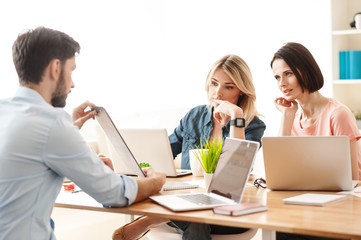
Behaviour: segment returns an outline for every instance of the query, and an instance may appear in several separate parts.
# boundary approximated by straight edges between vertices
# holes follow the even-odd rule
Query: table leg
[[[125,217],[125,223],[129,223],[133,221],[135,219],[134,215],[132,215],[126,214]]]
[[[270,230],[262,229],[262,240],[276,240],[276,231],[272,230]]]

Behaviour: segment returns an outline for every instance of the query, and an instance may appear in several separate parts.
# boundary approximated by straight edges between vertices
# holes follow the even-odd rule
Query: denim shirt
[[[189,156],[189,150],[193,149],[197,146],[200,147],[200,142],[201,136],[203,142],[209,139],[211,133],[213,129],[212,120],[212,108],[210,108],[206,105],[202,105],[196,107],[192,109],[181,119],[180,124],[169,137],[169,139],[174,159],[179,153],[182,153],[182,157],[181,166],[182,169],[190,169]],[[254,118],[245,129],[245,134],[246,140],[250,140],[255,141],[261,143],[261,139],[267,126],[256,115]],[[230,131],[230,123],[228,122],[226,126],[224,126],[222,130],[222,134],[223,138],[229,137]]]

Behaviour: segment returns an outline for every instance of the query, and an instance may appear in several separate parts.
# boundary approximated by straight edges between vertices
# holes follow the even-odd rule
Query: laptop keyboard
[[[198,188],[199,185],[195,183],[188,183],[180,181],[168,181],[163,185],[163,189],[164,191],[171,190],[176,190],[185,189]]]
[[[180,175],[191,174],[191,170],[183,169],[176,169],[177,175]]]
[[[192,194],[188,195],[179,195],[177,196],[183,199],[187,200],[198,205],[205,205],[222,204],[226,204],[226,202],[216,199],[204,194]]]

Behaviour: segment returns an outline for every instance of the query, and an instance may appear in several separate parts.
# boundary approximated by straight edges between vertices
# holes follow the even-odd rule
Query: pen
[[[80,189],[81,190],[75,190],[70,193],[78,193],[84,191]]]

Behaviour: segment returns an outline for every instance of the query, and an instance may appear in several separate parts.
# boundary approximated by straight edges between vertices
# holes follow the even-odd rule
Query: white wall
[[[99,105],[105,106],[117,122],[126,124],[123,116],[141,114],[154,110],[187,109],[196,105],[206,103],[206,95],[204,89],[205,78],[213,62],[222,56],[229,53],[237,54],[246,60],[252,69],[257,92],[259,111],[264,115],[267,126],[266,136],[277,134],[279,115],[273,105],[274,98],[280,95],[269,65],[273,53],[287,41],[296,41],[304,44],[314,55],[324,73],[326,84],[322,92],[331,97],[331,77],[330,12],[329,1],[299,0],[260,0],[256,1],[242,0],[143,0],[121,1],[117,0],[87,1],[12,0],[0,2],[0,56],[1,78],[0,98],[11,96],[18,86],[17,78],[12,62],[11,47],[18,34],[23,30],[41,25],[63,31],[74,37],[80,43],[82,48],[73,77],[76,86],[68,98],[67,111],[85,100],[90,100]],[[169,121],[165,125],[177,126],[178,117]]]

